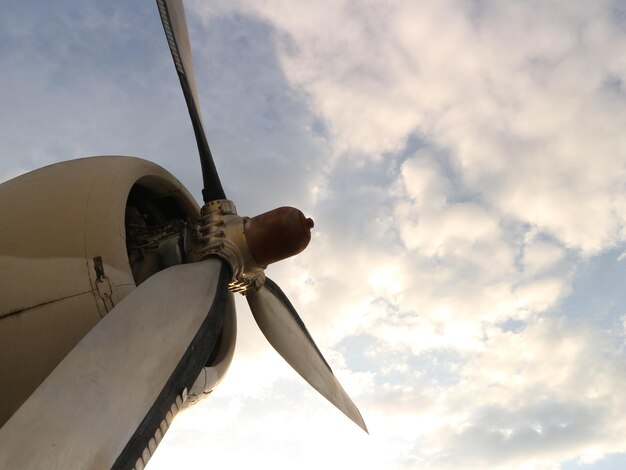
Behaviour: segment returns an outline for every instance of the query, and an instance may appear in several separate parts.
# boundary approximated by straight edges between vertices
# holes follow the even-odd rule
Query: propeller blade
[[[152,276],[130,293],[89,332],[0,430],[0,468],[37,468],[56,469],[79,468],[143,468],[185,398],[185,390],[191,387],[207,360],[217,340],[226,309],[234,307],[232,295],[226,291],[231,269],[217,258],[197,263],[173,266]]]
[[[197,92],[190,45],[183,4],[181,0],[156,0],[157,5],[165,33],[188,109],[192,123],[200,157],[204,184],[203,193],[204,202],[220,199],[225,199],[225,194],[220,181],[204,131]]]
[[[358,409],[344,390],[334,375],[330,367],[322,355],[298,314],[281,289],[270,279],[266,277],[264,286],[260,289],[247,294],[247,299],[253,315],[261,331],[278,353],[314,388],[367,433],[367,428]]]

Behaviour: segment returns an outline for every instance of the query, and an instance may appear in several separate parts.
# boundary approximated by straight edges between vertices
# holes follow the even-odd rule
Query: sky
[[[238,298],[238,342],[234,360],[223,382],[205,401],[179,414],[149,465],[149,470],[219,466],[228,468],[611,469],[626,468],[626,146],[626,4],[622,1],[443,0],[195,1],[185,2],[205,128],[225,190],[242,215],[254,215],[284,204],[298,207],[315,220],[313,239],[305,253],[266,270],[291,299],[340,381],[359,407],[371,433],[367,435],[319,396],[284,363],[259,332],[243,298]],[[0,22],[0,181],[54,162],[91,155],[132,155],[152,160],[172,172],[199,200],[201,185],[194,137],[154,2],[4,0]]]

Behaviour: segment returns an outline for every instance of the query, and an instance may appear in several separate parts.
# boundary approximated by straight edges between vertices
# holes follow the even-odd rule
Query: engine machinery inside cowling
[[[129,193],[125,211],[126,244],[130,266],[137,286],[153,274],[170,266],[183,263],[186,259],[185,243],[192,234],[190,228],[190,221],[188,215],[174,198],[170,196],[160,196],[141,184],[135,184]]]
[[[130,189],[125,209],[125,221],[126,245],[129,263],[136,286],[157,272],[175,265],[199,260],[199,243],[198,220],[187,212],[176,197],[169,194],[158,194],[140,181]],[[231,315],[227,315],[215,346],[204,369],[200,373],[195,383],[187,393],[186,405],[191,405],[211,392],[224,375],[232,359],[236,334],[236,319]]]

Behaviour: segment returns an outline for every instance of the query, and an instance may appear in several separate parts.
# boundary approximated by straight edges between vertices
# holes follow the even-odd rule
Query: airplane
[[[237,332],[234,293],[244,294],[257,324],[272,346],[307,382],[367,433],[367,428],[357,407],[341,386],[287,296],[264,272],[267,265],[300,253],[309,243],[314,222],[296,208],[282,207],[251,218],[238,216],[234,203],[226,198],[203,127],[182,0],[155,0],[193,126],[202,168],[204,206],[200,207],[186,188],[170,173],[154,163],[134,157],[112,156],[90,157],[58,163],[22,175],[0,184],[0,390],[0,468],[114,468],[144,468],[179,409],[203,398],[220,383],[232,360]]]

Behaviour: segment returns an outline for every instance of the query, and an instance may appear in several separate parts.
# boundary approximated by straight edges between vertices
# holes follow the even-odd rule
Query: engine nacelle
[[[15,178],[0,185],[0,375],[0,427],[91,328],[142,281],[161,269],[184,261],[187,224],[198,220],[199,208],[194,199],[176,178],[156,164],[133,157],[108,156],[78,159],[51,165]],[[221,341],[212,355],[211,369],[217,383],[226,371],[232,358],[236,334],[234,308],[227,310]]]

